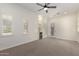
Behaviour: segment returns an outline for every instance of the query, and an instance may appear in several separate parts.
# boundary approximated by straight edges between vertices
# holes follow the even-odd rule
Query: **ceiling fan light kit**
[[[45,11],[49,9],[48,8],[44,8]]]

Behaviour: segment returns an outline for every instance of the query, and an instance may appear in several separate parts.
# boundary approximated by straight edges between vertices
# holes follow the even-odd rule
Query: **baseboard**
[[[55,36],[49,36],[47,37],[52,37],[64,40],[68,40],[75,41],[79,42],[78,40],[67,39]]]
[[[33,41],[34,41],[36,40],[31,40],[27,42],[20,42],[17,44],[12,45],[4,48],[1,48],[0,51],[5,50],[11,48],[24,44],[29,43]]]

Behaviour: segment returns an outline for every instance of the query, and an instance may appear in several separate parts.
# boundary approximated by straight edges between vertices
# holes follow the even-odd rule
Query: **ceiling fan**
[[[46,13],[48,13],[48,9],[51,8],[56,8],[56,6],[49,6],[50,3],[45,3],[44,5],[39,3],[36,3],[37,5],[43,7],[37,11],[45,10]]]

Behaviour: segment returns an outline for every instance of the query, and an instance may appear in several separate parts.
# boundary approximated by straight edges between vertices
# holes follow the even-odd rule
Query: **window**
[[[28,23],[26,19],[24,21],[24,33],[25,35],[28,31]]]
[[[2,18],[2,35],[12,35],[12,17],[10,16],[3,15]]]

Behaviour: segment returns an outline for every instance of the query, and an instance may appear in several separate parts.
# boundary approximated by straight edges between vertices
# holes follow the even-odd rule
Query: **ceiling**
[[[51,18],[53,16],[66,14],[75,12],[79,10],[79,3],[50,3],[49,7],[50,6],[55,5],[58,7],[55,9],[51,8],[53,9],[48,9],[49,13],[48,11],[48,14]],[[37,5],[35,4],[37,3],[21,3],[20,5],[25,8],[35,13],[44,14],[46,14],[44,10],[38,11],[38,10],[42,8],[43,7],[41,7]],[[43,4],[43,3],[42,2],[42,4]]]

